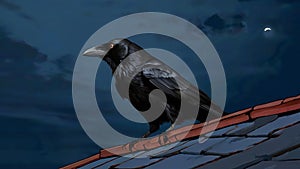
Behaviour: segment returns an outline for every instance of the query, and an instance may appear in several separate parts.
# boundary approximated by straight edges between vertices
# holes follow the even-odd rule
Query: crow
[[[164,106],[163,112],[154,120],[149,122],[149,129],[143,136],[144,139],[159,129],[161,124],[165,122],[171,122],[173,128],[180,109],[181,99],[184,99],[188,104],[195,105],[195,104],[199,105],[197,120],[200,122],[204,122],[208,114],[210,106],[213,112],[222,114],[223,112],[218,106],[211,102],[211,99],[202,91],[197,88],[186,80],[175,71],[161,61],[152,56],[141,47],[127,39],[114,39],[104,44],[90,48],[84,51],[83,56],[94,56],[102,58],[110,67],[115,77],[116,83],[116,88],[121,97],[129,100],[130,102],[138,111],[143,112],[148,110],[151,106],[149,99],[149,94],[156,89],[163,91],[166,97],[166,104],[160,104]],[[123,80],[133,72],[139,70],[139,71],[131,80],[129,87],[129,94],[124,94],[122,88]],[[220,117],[220,115],[216,115],[215,117]],[[159,98],[157,102],[160,102]],[[126,62],[121,64],[123,61]],[[120,68],[117,67],[121,65]]]

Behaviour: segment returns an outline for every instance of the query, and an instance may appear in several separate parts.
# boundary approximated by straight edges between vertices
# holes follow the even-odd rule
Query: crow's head
[[[141,49],[141,47],[140,47],[126,39],[114,39],[104,44],[93,47],[86,50],[83,54],[85,56],[90,56],[99,57],[101,58],[108,63],[111,67],[113,69],[118,66],[121,62],[123,60],[132,53],[133,53]]]

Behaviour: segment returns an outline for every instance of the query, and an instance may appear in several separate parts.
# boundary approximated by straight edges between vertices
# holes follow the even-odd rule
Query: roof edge
[[[219,119],[215,119],[208,122],[192,125],[187,126],[177,129],[166,132],[154,137],[145,139],[141,139],[140,141],[123,145],[113,147],[102,150],[97,154],[76,162],[63,167],[60,169],[71,169],[80,167],[100,159],[110,157],[116,156],[115,154],[111,153],[117,150],[119,155],[123,155],[141,151],[149,150],[157,148],[161,146],[177,142],[183,140],[191,139],[198,136],[201,133],[205,134],[213,131],[219,129],[234,125],[245,122],[252,121],[258,118],[267,116],[276,115],[284,115],[295,112],[300,110],[300,95],[296,95],[298,96],[289,97],[281,100],[277,100],[238,111],[224,116]]]

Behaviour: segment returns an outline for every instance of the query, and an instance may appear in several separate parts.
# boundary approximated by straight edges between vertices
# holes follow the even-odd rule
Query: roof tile
[[[93,162],[100,159],[100,155],[98,154],[91,156],[87,158],[76,162],[67,166],[60,168],[63,169],[77,168],[89,163]]]
[[[249,138],[245,139],[245,137],[230,137],[228,138],[224,138],[224,140],[208,149],[207,152],[212,153],[223,155],[227,155],[228,154],[233,153],[247,149],[257,143],[262,142],[260,141],[267,139],[262,137],[253,138]]]
[[[224,138],[209,138],[209,139],[202,143],[197,142],[193,145],[182,150],[180,151],[183,153],[192,153],[199,154],[203,151],[207,151],[208,150],[213,146],[220,143],[226,139]]]
[[[261,117],[257,119],[253,120],[255,121],[250,124],[252,125],[248,125],[248,126],[241,129],[235,132],[230,133],[228,136],[231,135],[246,135],[251,132],[271,122],[275,120],[279,116],[275,115],[270,115],[272,116]]]
[[[165,158],[165,159],[158,162],[153,165],[145,168],[148,169],[152,168],[150,169],[165,168],[190,168],[206,163],[215,159],[219,157],[217,156],[211,156],[197,155],[179,154],[178,155],[169,157],[170,158]]]
[[[287,113],[291,111],[295,111],[300,110],[300,99],[296,99],[298,100],[293,100],[282,104],[271,107],[263,108],[255,110],[250,113],[251,118],[256,118],[266,116],[272,115],[276,114]]]
[[[171,130],[165,133],[170,137],[170,136],[174,136],[182,133],[186,133],[186,132],[191,130],[192,129],[196,129],[200,128],[205,124],[203,123],[199,123],[201,124],[197,124],[183,127],[178,129],[172,130]]]
[[[275,160],[300,160],[300,148],[297,148],[297,149],[290,151],[280,156],[273,158]]]
[[[263,134],[267,135],[273,131],[278,128],[281,128],[287,125],[289,125],[300,121],[300,113],[296,113],[298,114],[294,114],[287,116],[279,118],[274,121],[270,122],[263,126],[249,133],[248,135],[263,135]]]
[[[300,161],[264,161],[258,164],[248,168],[249,169],[263,169],[261,168],[270,169],[268,168],[273,169],[281,169],[286,168],[295,169],[299,168],[300,164]]]
[[[107,157],[114,156],[116,154],[125,154],[130,153],[129,149],[129,145],[127,144],[122,146],[117,146],[105,149],[100,151],[100,157],[103,158]],[[114,153],[115,151],[115,154]]]
[[[253,108],[248,108],[246,109],[240,110],[234,113],[229,114],[222,117],[223,118],[228,118],[235,117],[241,115],[243,115],[249,113],[252,109]]]
[[[299,138],[299,131],[298,133],[296,132],[300,130],[300,125],[296,125],[291,127],[284,130],[283,134],[278,137],[273,138],[265,141],[255,146],[254,147],[233,155],[218,160],[213,163],[208,164],[203,167],[204,169],[219,168],[224,168],[224,166],[226,166],[225,168],[246,168],[254,164],[266,159],[267,157],[271,157],[278,156],[292,149],[294,149],[294,147],[299,145],[299,139],[297,139],[297,137]]]
[[[162,159],[157,158],[153,159],[147,158],[135,158],[124,162],[117,166],[117,168],[121,168],[123,169],[128,168],[132,169],[133,168],[139,168],[147,166],[160,160]]]
[[[114,166],[118,166],[119,165],[136,157],[145,152],[138,152],[136,153],[128,154],[128,155],[123,157],[121,156],[122,157],[117,157],[112,160],[102,164],[95,166],[91,167],[94,168],[100,169],[104,168],[102,169],[110,168]]]
[[[147,144],[144,144],[145,149],[149,149],[148,150],[156,148],[161,146],[162,145],[158,142],[151,142],[153,143],[148,142]]]
[[[190,132],[189,130],[189,133],[180,132],[182,133],[175,135],[177,140],[182,140],[182,139],[195,137],[200,135],[200,133],[205,134],[214,131],[214,130],[222,128],[243,122],[249,120],[249,116],[245,113],[250,112],[248,111],[252,109],[247,109],[243,110],[233,114],[235,115],[229,115],[225,116],[218,121],[214,120],[214,122],[197,124],[195,125],[194,126]]]
[[[146,146],[147,142],[150,142],[147,140],[139,140],[135,142],[135,140],[133,143],[129,143],[130,147],[129,149],[132,151],[138,151],[147,149],[145,148],[145,144]],[[156,142],[156,143],[157,144],[153,143],[149,145],[154,145],[152,146],[153,148],[155,144],[156,148],[157,146],[161,146]]]
[[[90,168],[97,169],[104,169],[109,168],[114,165],[119,164],[128,160],[130,159],[126,157],[117,157],[112,160],[101,164],[100,164],[93,166],[89,168],[88,168],[90,166],[85,166],[81,168],[83,169],[90,169]]]
[[[177,142],[178,143],[175,143],[167,145],[161,146],[157,148],[151,150],[145,151],[146,152],[138,156],[139,157],[145,157],[143,158],[147,157],[146,158],[154,156],[167,151],[170,149],[174,148],[176,146],[181,144]]]
[[[226,136],[231,135],[239,135],[247,133],[247,132],[251,126],[252,127],[254,124],[254,122],[246,122],[248,123],[244,123],[238,124],[234,126],[235,128],[227,133],[226,132]]]
[[[300,95],[292,97],[291,97],[284,99],[283,103],[284,103],[295,100],[300,99]]]
[[[178,154],[180,151],[181,150],[185,148],[189,147],[195,144],[196,144],[197,140],[193,140],[191,141],[187,141],[179,142],[177,146],[173,147],[170,149],[159,153],[151,156],[154,158],[167,157],[174,155],[174,154]]]
[[[235,116],[227,117],[222,118],[220,121],[217,129],[218,129],[229,126],[236,124],[238,124],[242,122],[248,121],[250,119],[248,115],[245,113],[243,114],[239,114]]]
[[[104,164],[114,160],[120,157],[110,157],[108,158],[104,158],[100,160],[95,161],[81,167],[78,169],[86,169],[95,168],[93,167],[104,165]]]
[[[255,106],[253,109],[256,110],[266,108],[275,106],[279,105],[284,101],[282,100],[278,100],[276,101],[271,102],[264,104]]]
[[[232,133],[240,132],[241,136],[250,132],[267,124],[277,118],[277,115],[284,113],[286,114],[300,110],[300,95],[293,97],[284,99],[265,104],[259,105],[252,108],[245,109],[222,117],[218,124],[218,120],[214,120],[204,123],[182,127],[182,128],[172,130],[155,137],[146,139],[141,139],[137,141],[120,146],[113,147],[100,151],[100,153],[85,159],[69,165],[63,168],[76,168],[93,162],[103,158],[115,156],[114,152],[118,154],[137,154],[147,154],[144,152],[159,151],[159,147],[164,147],[180,140],[185,140],[197,137],[201,134],[211,133],[215,129],[229,128],[218,132],[218,138],[226,137],[233,139],[232,136],[229,136],[231,130],[236,131]],[[192,145],[199,144],[197,139],[192,141],[184,142],[169,150],[160,149],[164,153],[154,156],[159,158],[160,155],[165,158],[168,156],[173,157],[173,155],[178,154],[174,158],[177,156],[188,157],[178,153],[183,149]],[[262,144],[264,148],[269,150],[269,153],[274,152],[273,154],[281,155],[280,153],[291,150],[282,149],[285,146],[296,144],[295,142],[281,144],[277,146],[272,146],[263,142],[253,148],[259,151],[255,152],[266,152],[261,150],[257,147]],[[129,165],[130,158],[118,157],[104,165],[107,167],[114,166],[121,166],[126,163]],[[214,146],[210,149],[211,153],[229,153],[233,151],[218,151],[212,152]],[[248,166],[252,162],[258,162],[263,159],[249,159],[250,161],[246,162]],[[278,137],[285,135],[285,130],[290,130],[298,125],[294,125],[284,130]],[[244,125],[237,130],[232,126],[237,124],[239,126],[246,122],[247,125]],[[218,159],[213,166],[217,166],[222,160],[223,159]],[[233,145],[233,143],[224,141],[223,144]],[[273,143],[276,138],[269,138]],[[248,143],[247,146],[241,146],[243,149],[248,147]],[[169,159],[168,158],[159,162],[160,163]],[[221,142],[219,146],[224,147]],[[200,137],[205,139],[205,135]],[[279,149],[276,153],[274,149]],[[240,152],[239,154],[244,154],[244,152]],[[193,155],[197,160],[196,155]],[[196,152],[201,150],[197,149]],[[261,119],[267,119],[262,121]],[[203,164],[197,164],[198,166]],[[211,167],[211,164],[207,165]],[[220,148],[215,149],[220,150]],[[189,157],[192,157],[190,154]],[[244,157],[242,156],[238,158]],[[133,153],[138,152],[140,153]]]
[[[212,132],[205,134],[209,137],[221,137],[235,130],[236,130],[237,126],[238,125],[234,125],[227,127],[217,130],[213,132]]]

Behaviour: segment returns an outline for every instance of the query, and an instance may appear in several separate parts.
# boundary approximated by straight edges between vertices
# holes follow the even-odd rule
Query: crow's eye
[[[112,48],[114,47],[114,44],[110,44],[109,47]]]

